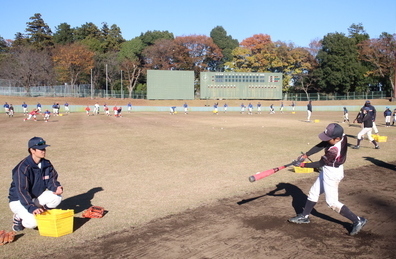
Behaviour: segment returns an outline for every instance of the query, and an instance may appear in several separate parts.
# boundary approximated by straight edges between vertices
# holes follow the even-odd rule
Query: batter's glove
[[[85,218],[101,218],[103,217],[105,212],[103,207],[95,206],[91,206],[91,207],[87,209],[87,210],[83,212],[82,216]]]
[[[305,163],[301,163],[300,161],[296,160],[295,159],[292,163],[293,166],[298,167],[305,167]]]
[[[295,161],[297,161],[301,163],[305,161],[308,157],[306,154],[303,154],[299,156]]]
[[[13,242],[15,237],[16,232],[14,231],[6,232],[3,230],[1,230],[0,233],[0,245],[5,245],[5,244]]]

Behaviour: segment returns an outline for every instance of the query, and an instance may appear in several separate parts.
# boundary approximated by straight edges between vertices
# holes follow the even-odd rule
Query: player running
[[[37,121],[36,117],[39,113],[40,114],[38,110],[36,109],[34,109],[29,113],[27,118],[24,118],[24,121],[30,120],[32,118],[35,120],[33,121]]]

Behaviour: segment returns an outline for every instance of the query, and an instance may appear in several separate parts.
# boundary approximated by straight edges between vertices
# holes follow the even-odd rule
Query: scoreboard
[[[282,73],[269,73],[237,72],[201,72],[200,77],[200,98],[203,99],[278,99],[278,100],[282,99]]]

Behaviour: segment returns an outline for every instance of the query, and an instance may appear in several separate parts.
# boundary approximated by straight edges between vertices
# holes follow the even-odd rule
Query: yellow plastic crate
[[[294,169],[295,173],[310,173],[314,172],[314,168],[297,167],[296,167],[295,165]]]
[[[373,138],[378,142],[387,142],[387,136],[382,136],[376,135],[375,134],[376,138]]]
[[[69,234],[73,232],[74,210],[69,210],[51,209],[53,210],[48,210],[43,213],[36,215],[36,218],[40,235],[43,236],[58,237]]]

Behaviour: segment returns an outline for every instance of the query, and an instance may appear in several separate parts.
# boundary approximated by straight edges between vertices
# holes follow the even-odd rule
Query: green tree
[[[365,32],[363,25],[360,23],[358,24],[352,24],[348,29],[350,39],[351,38],[355,39],[355,43],[358,44],[364,41],[369,39],[369,35]]]
[[[139,79],[143,72],[142,62],[140,57],[142,56],[142,52],[144,48],[144,44],[139,36],[129,41],[127,41],[121,44],[121,48],[119,54],[118,52],[118,57],[120,61],[120,67],[123,72],[123,79],[126,79],[128,82],[127,86],[128,92],[128,97],[131,98],[134,90],[139,80]]]
[[[4,38],[0,36],[0,54],[1,54],[8,51],[8,47],[9,48],[7,43],[5,39]]]
[[[155,42],[160,39],[166,39],[173,40],[174,38],[174,34],[167,31],[159,31],[155,30],[153,31],[148,31],[144,33],[142,33],[139,37],[145,46],[149,46],[154,45]]]
[[[322,39],[322,47],[317,56],[319,67],[316,72],[319,77],[318,84],[321,90],[330,93],[346,93],[351,91],[355,91],[360,82],[359,81],[362,77],[362,69],[358,59],[358,50],[354,39],[346,37],[343,33],[329,33]]]
[[[29,41],[35,48],[39,49],[43,49],[48,47],[52,47],[54,44],[52,37],[52,32],[48,25],[46,24],[42,18],[40,13],[35,13],[34,16],[30,17],[31,22],[27,22],[27,26],[26,30]]]
[[[55,27],[56,31],[53,35],[53,39],[56,44],[70,44],[74,42],[74,31],[75,31],[69,24],[65,23],[61,23],[60,25]]]
[[[101,49],[102,49],[104,53],[111,51],[119,51],[121,43],[125,41],[122,36],[121,31],[121,30],[118,26],[114,24],[109,28],[107,24],[108,23],[103,23],[102,30],[101,28],[102,36],[101,42],[102,40]]]
[[[91,22],[87,23],[86,23],[79,27],[76,27],[75,30],[75,41],[81,41],[87,39],[97,39],[99,40],[101,36],[101,32],[97,26]]]
[[[28,38],[21,33],[19,32],[18,31],[15,35],[14,41],[12,43],[12,47],[18,47],[25,46],[29,45],[29,41]]]
[[[233,58],[232,51],[239,46],[239,44],[238,40],[232,38],[232,36],[228,35],[227,34],[226,30],[221,26],[217,26],[210,32],[210,36],[215,44],[221,49],[223,56],[222,60],[219,62],[218,67],[213,69],[214,70],[218,70],[223,71],[224,69],[224,64],[227,62],[232,61]]]
[[[372,65],[371,63],[364,60],[363,60],[358,57],[357,62],[359,63],[357,76],[355,88],[355,91],[363,92],[367,90],[369,85],[373,82],[373,78],[369,77],[366,76]],[[357,51],[360,52],[361,48],[361,43],[369,39],[369,35],[365,32],[363,25],[360,23],[358,24],[353,24],[348,28],[349,34],[349,38],[353,39],[357,48]]]

